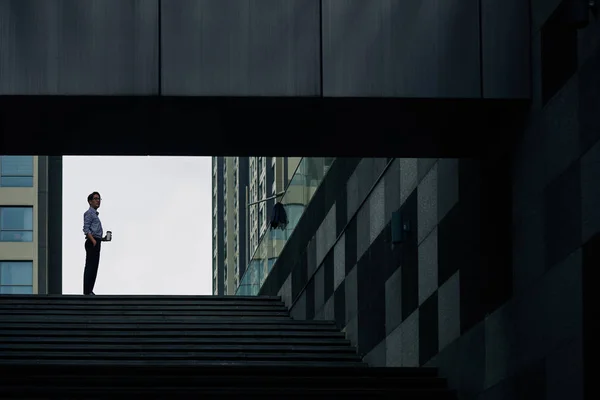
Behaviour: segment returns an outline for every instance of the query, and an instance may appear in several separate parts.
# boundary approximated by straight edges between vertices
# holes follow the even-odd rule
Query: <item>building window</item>
[[[0,207],[0,242],[33,242],[33,207]]]
[[[0,264],[0,294],[33,294],[33,263],[30,261],[2,261]]]
[[[0,187],[33,187],[33,156],[0,156]]]

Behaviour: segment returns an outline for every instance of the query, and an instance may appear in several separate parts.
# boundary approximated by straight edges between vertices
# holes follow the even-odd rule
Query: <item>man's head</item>
[[[101,197],[99,193],[97,192],[93,192],[89,195],[88,196],[88,202],[91,207],[95,209],[99,208],[101,201]]]

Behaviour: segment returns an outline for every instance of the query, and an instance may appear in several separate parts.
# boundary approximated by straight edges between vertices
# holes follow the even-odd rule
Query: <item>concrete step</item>
[[[78,301],[112,301],[133,302],[138,304],[145,301],[155,302],[170,301],[187,301],[234,302],[246,301],[252,303],[273,302],[281,302],[281,296],[242,296],[228,295],[224,296],[202,295],[103,295],[87,296],[76,294],[65,294],[61,295],[51,294],[46,295],[42,294],[0,294],[0,302],[5,300],[10,301],[25,301],[29,302],[42,301],[64,302],[73,300]]]
[[[140,337],[139,335],[103,337],[92,336],[66,337],[50,337],[44,336],[25,337],[21,336],[11,337],[6,337],[0,336],[0,345],[13,346],[19,346],[25,344],[52,345],[54,346],[66,344],[80,345],[131,345],[192,345],[196,346],[211,345],[220,346],[224,345],[253,346],[258,344],[266,346],[276,345],[297,346],[325,346],[330,347],[335,346],[346,347],[350,346],[350,340],[340,338],[329,339],[309,338],[309,339],[290,337],[283,338],[279,337],[274,338],[270,337],[263,338],[259,341],[254,337],[247,338],[239,337],[230,338],[226,337],[205,338],[201,337],[181,337],[177,336],[168,338]]]
[[[287,311],[287,307],[283,304],[216,304],[212,305],[200,304],[146,304],[142,305],[136,304],[113,304],[99,303],[95,304],[67,303],[48,304],[44,303],[37,304],[28,302],[23,304],[19,303],[13,304],[6,302],[0,302],[0,312],[11,311],[54,311],[63,310],[73,311],[77,310],[90,311],[163,311],[171,312],[174,311],[253,311]]]
[[[272,353],[264,352],[260,353],[244,352],[215,352],[187,351],[177,352],[169,350],[163,351],[144,351],[126,350],[93,352],[89,351],[57,351],[50,348],[44,350],[26,351],[18,349],[4,350],[0,353],[0,360],[20,359],[39,360],[79,360],[83,362],[90,360],[96,361],[107,360],[132,360],[139,359],[147,361],[176,360],[205,361],[299,361],[337,362],[360,362],[361,358],[355,353],[286,352]]]
[[[141,344],[129,343],[125,344],[109,343],[105,344],[89,343],[51,343],[5,343],[0,343],[0,352],[4,352],[8,355],[12,352],[36,352],[40,354],[44,352],[87,352],[91,353],[108,352],[139,353],[180,353],[184,352],[193,353],[204,353],[208,354],[217,353],[262,353],[266,354],[279,353],[325,353],[334,355],[343,354],[356,354],[356,350],[350,346],[334,346],[290,345],[286,344],[272,345],[267,345],[260,343],[238,345],[234,344],[176,344],[172,343],[166,344],[155,344],[147,343]]]
[[[23,385],[33,380],[39,385],[58,386],[71,384],[76,380],[79,385],[91,388],[109,385],[115,387],[121,387],[142,386],[150,382],[157,387],[201,387],[227,385],[232,384],[232,378],[229,374],[202,376],[174,375],[151,374],[143,376],[126,376],[114,374],[106,375],[88,375],[84,376],[63,374],[30,374],[26,376],[20,375],[8,377],[4,377],[5,382],[0,381],[5,385]],[[446,380],[438,377],[404,377],[382,376],[322,376],[314,374],[306,376],[259,376],[255,375],[247,376],[236,376],[235,383],[236,387],[257,388],[265,386],[285,388],[294,386],[299,387],[325,388],[330,387],[361,388],[390,388],[399,387],[406,388],[439,389],[446,388],[447,384]]]
[[[241,331],[248,330],[307,331],[332,332],[337,331],[336,325],[314,324],[298,324],[294,320],[268,321],[260,320],[256,321],[234,320],[213,320],[194,318],[188,320],[156,319],[147,320],[136,317],[132,317],[123,321],[112,319],[103,320],[91,318],[57,320],[50,322],[52,318],[41,321],[32,320],[20,321],[0,321],[0,330],[9,329],[75,329],[138,330],[167,330],[171,329],[187,331],[210,330],[218,330]]]
[[[0,305],[20,305],[25,306],[30,305],[51,306],[55,307],[76,305],[81,306],[103,306],[136,307],[142,306],[163,307],[178,307],[182,306],[191,307],[203,306],[208,307],[234,307],[238,306],[253,307],[280,307],[285,306],[280,297],[224,296],[181,296],[125,295],[97,295],[93,296],[73,295],[12,295],[0,294]]]
[[[437,378],[438,372],[436,368],[426,367],[368,367],[363,363],[350,366],[346,365],[331,368],[331,363],[326,366],[320,365],[294,365],[283,363],[276,365],[258,365],[247,366],[239,364],[215,365],[188,365],[166,364],[159,366],[145,364],[124,366],[114,365],[105,366],[88,364],[79,366],[69,365],[47,365],[42,363],[27,366],[21,365],[6,366],[0,363],[0,379],[11,380],[20,376],[63,376],[80,374],[89,377],[102,377],[123,376],[126,371],[132,377],[143,377],[147,376],[203,378],[210,379],[215,378],[220,379],[225,376],[234,381],[246,378],[251,379],[282,378],[290,377],[305,378],[319,377],[325,379],[345,378],[349,379],[360,378]]]
[[[267,325],[274,324],[290,326],[305,326],[325,328],[335,327],[335,322],[319,320],[313,321],[306,321],[294,320],[288,316],[282,315],[260,316],[245,316],[241,315],[235,316],[230,315],[220,316],[216,316],[172,315],[167,313],[161,314],[157,314],[151,315],[53,315],[49,314],[31,315],[6,315],[0,316],[0,324],[5,323],[22,323],[26,324],[39,323],[52,323],[54,322],[72,324],[90,323],[107,324],[127,324],[136,323],[143,324],[152,323],[189,324],[195,322],[201,324],[220,324],[245,325],[250,323],[258,325]]]
[[[17,357],[15,358],[0,358],[0,367],[8,367],[13,368],[17,366],[24,366],[29,370],[33,366],[48,366],[52,368],[57,368],[71,366],[78,369],[91,366],[108,367],[114,369],[122,367],[151,367],[155,368],[176,367],[180,368],[205,367],[225,367],[229,368],[234,367],[274,367],[278,368],[289,367],[324,368],[345,368],[352,367],[356,368],[367,369],[368,365],[364,362],[346,361],[338,361],[324,362],[321,360],[291,360],[287,359],[279,360],[211,360],[183,359],[143,359],[139,358],[129,359],[99,359],[91,358],[84,361],[80,359],[25,359]],[[125,375],[130,372],[124,371]]]
[[[419,389],[385,388],[381,389],[373,388],[321,388],[289,387],[285,389],[264,387],[254,389],[230,387],[202,387],[198,388],[146,387],[116,388],[105,386],[91,391],[85,387],[72,386],[65,388],[56,388],[44,386],[5,388],[0,389],[0,394],[5,398],[17,399],[26,398],[31,400],[33,396],[41,396],[45,399],[52,398],[60,398],[66,394],[71,399],[77,398],[94,399],[118,395],[148,399],[187,399],[199,396],[209,396],[214,397],[231,396],[236,398],[253,399],[274,399],[291,398],[295,399],[320,398],[369,399],[392,399],[415,400],[429,399],[444,400],[456,400],[456,395],[444,389]],[[22,397],[24,393],[28,393],[28,397]]]
[[[372,368],[362,361],[356,350],[332,321],[299,321],[293,319],[279,297],[147,296],[10,296],[0,296],[0,399],[58,399],[101,398],[125,396],[152,399],[170,399],[227,396],[246,399],[325,398],[456,399],[455,393],[447,390],[447,381],[438,377],[435,369],[407,368]]]
[[[28,317],[40,316],[49,318],[52,316],[71,316],[75,317],[82,316],[112,316],[116,317],[139,316],[160,316],[164,315],[173,316],[182,316],[201,317],[205,316],[222,317],[242,317],[246,316],[265,317],[281,316],[288,318],[290,313],[286,310],[230,310],[226,309],[218,311],[188,310],[124,310],[54,310],[50,309],[46,310],[17,310],[0,310],[0,318],[13,316]]]
[[[40,329],[30,325],[24,329],[0,327],[0,340],[9,337],[55,337],[76,338],[97,337],[156,338],[206,338],[234,338],[262,340],[268,338],[279,338],[283,339],[290,338],[321,339],[344,339],[345,335],[338,331],[283,331],[275,330],[267,331],[258,329],[252,330],[195,330],[183,329],[177,330],[160,328],[156,329],[121,329],[117,328],[107,329],[101,326],[85,327],[76,330],[71,328],[64,327],[52,329]]]

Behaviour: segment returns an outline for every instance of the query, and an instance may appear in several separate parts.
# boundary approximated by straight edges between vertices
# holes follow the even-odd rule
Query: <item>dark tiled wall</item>
[[[590,394],[594,387],[583,379],[583,367],[591,368],[593,316],[598,310],[583,301],[592,297],[591,271],[597,269],[600,251],[600,118],[600,44],[600,21],[579,31],[579,68],[553,97],[542,102],[541,93],[540,29],[558,3],[544,9],[540,1],[532,3],[533,32],[532,59],[534,77],[532,110],[528,125],[507,155],[488,160],[419,159],[361,159],[345,169],[345,177],[329,175],[320,191],[329,190],[328,200],[308,206],[311,222],[305,221],[300,241],[275,268],[280,273],[262,294],[281,294],[296,319],[334,319],[369,364],[381,366],[436,366],[465,399],[527,398],[536,399],[583,398],[584,389]],[[391,244],[391,213],[399,209],[412,228],[404,244]],[[295,264],[293,254],[303,254]],[[286,272],[284,263],[295,266]]]
[[[512,159],[504,158],[488,163],[472,160],[437,160],[395,159],[385,167],[386,160],[361,160],[347,180],[345,196],[337,196],[310,239],[306,238],[303,254],[289,275],[279,277],[281,285],[270,293],[282,295],[295,319],[333,319],[371,365],[404,366],[435,365],[465,397],[526,394],[544,395],[550,386],[553,394],[568,390],[582,391],[574,366],[582,358],[581,313],[581,250],[576,250],[548,268],[525,288],[517,284],[523,275],[516,268],[526,270],[517,251],[521,221],[511,216],[520,212],[511,186],[518,180],[511,172]],[[395,246],[391,241],[391,212],[398,208],[412,227],[405,242]],[[337,226],[342,214],[337,207],[346,208],[349,219],[341,231]],[[593,250],[588,250],[587,257],[593,260]],[[402,192],[409,193],[402,202]],[[534,242],[539,238],[523,237]],[[411,190],[402,188],[403,181]]]
[[[444,159],[438,160],[396,159],[387,164],[388,160],[363,159],[358,164],[327,209],[320,205],[321,219],[314,222],[313,237],[304,236],[303,255],[290,273],[279,275],[279,285],[263,292],[282,295],[295,319],[333,319],[371,365],[406,366],[435,365],[466,398],[527,395],[548,398],[558,393],[582,394],[581,365],[583,358],[582,258],[590,266],[595,258],[595,247],[591,244],[600,229],[597,208],[600,183],[600,142],[570,163],[568,167],[543,184],[544,176],[535,177],[531,169],[547,174],[550,169],[525,161],[533,156],[523,149],[535,128],[531,126],[510,156],[489,161]],[[398,208],[412,228],[405,242],[396,246],[391,241],[391,213]]]

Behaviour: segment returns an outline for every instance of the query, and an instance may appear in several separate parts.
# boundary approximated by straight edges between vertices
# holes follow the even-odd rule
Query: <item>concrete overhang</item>
[[[529,100],[476,99],[358,98],[244,97],[86,96],[0,96],[0,129],[2,133],[1,154],[80,155],[177,155],[200,156],[246,156],[255,155],[301,156],[462,157],[485,156],[511,145],[522,129],[531,104]]]

